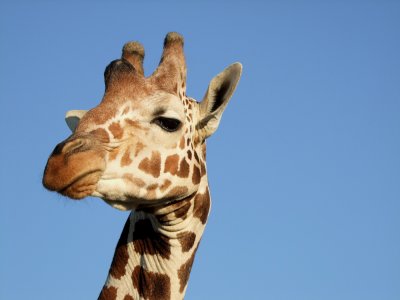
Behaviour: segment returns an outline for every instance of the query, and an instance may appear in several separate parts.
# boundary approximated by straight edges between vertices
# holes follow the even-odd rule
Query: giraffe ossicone
[[[117,209],[132,211],[126,223],[118,243],[106,282],[99,296],[101,300],[120,299],[183,299],[196,251],[205,227],[211,204],[206,171],[206,140],[218,127],[222,114],[238,83],[242,68],[241,63],[234,63],[212,79],[202,101],[198,102],[186,95],[186,65],[183,50],[183,36],[173,32],[166,35],[161,61],[155,72],[146,78],[143,70],[144,48],[139,42],[130,42],[124,45],[121,58],[110,63],[105,70],[105,93],[99,105],[87,111],[79,110],[67,112],[66,121],[73,134],[57,145],[49,157],[43,176],[43,184],[46,188],[74,199],[81,199],[88,196],[98,197]]]

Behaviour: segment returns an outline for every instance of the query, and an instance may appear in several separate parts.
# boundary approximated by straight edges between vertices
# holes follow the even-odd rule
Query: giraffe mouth
[[[104,151],[97,149],[85,149],[82,151],[72,151],[77,149],[75,144],[79,145],[83,144],[81,139],[80,143],[70,144],[74,142],[62,143],[59,151],[54,151],[49,158],[43,174],[43,182],[44,187],[51,191],[55,191],[63,195],[73,199],[81,199],[92,194],[105,168]]]
[[[102,170],[93,170],[80,175],[71,181],[71,183],[60,189],[56,192],[73,199],[81,199],[91,195],[95,190],[98,182],[103,172]]]

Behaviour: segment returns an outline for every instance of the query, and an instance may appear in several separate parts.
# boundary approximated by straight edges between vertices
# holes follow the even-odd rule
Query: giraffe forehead
[[[192,100],[183,100],[172,94],[161,91],[156,92],[141,98],[131,98],[127,97],[124,99],[118,98],[113,102],[109,100],[105,101],[104,100],[97,106],[92,109],[81,119],[77,130],[82,131],[93,130],[99,127],[107,127],[111,126],[110,130],[113,134],[120,135],[115,131],[119,131],[118,125],[114,125],[123,120],[141,120],[154,118],[158,116],[162,116],[179,119],[184,122],[186,116],[190,113],[194,105]],[[128,122],[130,126],[133,123]]]
[[[163,92],[158,92],[141,99],[127,99],[124,104],[120,106],[114,118],[126,117],[133,119],[150,119],[160,116],[179,119],[183,121],[188,113],[189,108],[188,102],[185,102],[175,95]]]

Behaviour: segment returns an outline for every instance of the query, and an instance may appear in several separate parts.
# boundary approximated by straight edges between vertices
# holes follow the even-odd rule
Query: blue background
[[[104,91],[103,72],[107,64],[120,56],[122,44],[130,40],[140,40],[146,48],[145,73],[152,74],[161,56],[163,38],[168,31],[177,31],[185,35],[185,50],[188,68],[188,94],[201,101],[211,78],[232,62],[240,61],[244,67],[242,79],[217,132],[208,142],[208,165],[213,204],[208,224],[193,267],[186,299],[352,299],[400,299],[400,3],[396,1],[202,1],[196,4],[183,1],[101,2],[69,3],[2,1],[0,5],[1,63],[0,74],[1,124],[0,299],[96,299],[106,277],[113,253],[127,214],[113,209],[98,199],[89,199],[77,202],[46,191],[41,185],[42,172],[49,154],[57,143],[70,135],[63,119],[66,110],[91,108],[99,102]]]

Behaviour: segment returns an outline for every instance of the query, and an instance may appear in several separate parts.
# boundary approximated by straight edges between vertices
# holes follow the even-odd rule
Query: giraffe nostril
[[[86,144],[84,140],[80,138],[76,139],[75,139],[67,143],[64,147],[63,152],[66,153],[79,152],[79,148],[80,149]]]
[[[66,141],[62,142],[56,145],[56,146],[53,151],[52,150],[51,156],[56,155],[57,155],[61,154],[65,144],[65,142]]]
[[[72,140],[68,141],[65,141],[58,144],[55,148],[52,153],[52,155],[57,155],[63,153],[68,153],[70,154],[74,152],[79,152],[79,148],[80,149],[86,144],[84,140],[80,138]]]

